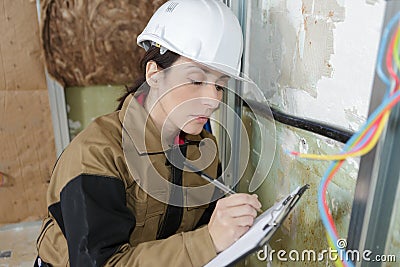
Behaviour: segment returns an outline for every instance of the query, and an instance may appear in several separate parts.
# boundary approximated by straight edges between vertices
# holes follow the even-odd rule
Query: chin
[[[189,125],[185,126],[182,130],[186,133],[192,135],[197,135],[201,133],[203,129],[204,125]]]

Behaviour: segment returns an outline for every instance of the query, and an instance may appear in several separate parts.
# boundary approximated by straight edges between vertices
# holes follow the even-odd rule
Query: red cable
[[[325,182],[323,186],[322,196],[323,206],[326,214],[328,218],[329,223],[336,237],[338,236],[336,227],[334,222],[326,200],[326,194],[328,185],[346,160],[340,160],[337,164],[333,169]],[[361,137],[359,141],[353,146],[355,146],[360,143],[360,142],[372,128],[373,132],[371,135],[361,148],[356,151],[362,150],[365,146],[369,144],[376,133],[382,120],[384,115],[400,101],[400,96],[398,96],[388,104],[379,116],[377,121],[371,126],[369,130],[364,132]],[[399,90],[399,85],[400,83],[399,78],[396,73],[393,69],[393,52],[395,45],[395,36],[393,36],[391,40],[389,48],[386,57],[386,63],[389,74],[394,79],[396,83],[394,92],[395,91]],[[347,266],[346,262],[342,260],[342,263]],[[298,153],[292,152],[293,155],[298,155]],[[390,94],[392,95],[395,93],[393,92]]]
[[[392,38],[389,47],[386,57],[386,64],[388,71],[388,72],[392,78],[396,81],[396,90],[399,86],[399,82],[400,83],[399,79],[396,73],[393,68],[393,53],[395,45],[395,36],[392,36]]]

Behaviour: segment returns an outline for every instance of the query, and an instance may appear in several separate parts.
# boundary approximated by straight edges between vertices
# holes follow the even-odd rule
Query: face
[[[154,77],[157,81],[158,99],[156,106],[160,111],[158,115],[163,117],[164,127],[174,127],[183,131],[189,134],[199,134],[202,130],[204,125],[213,112],[218,108],[223,96],[223,92],[228,83],[229,77],[181,56],[172,66],[166,70],[159,71]]]

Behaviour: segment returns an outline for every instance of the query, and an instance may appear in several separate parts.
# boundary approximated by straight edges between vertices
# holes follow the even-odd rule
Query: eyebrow
[[[203,71],[207,74],[209,74],[212,72],[208,69],[200,66],[190,65],[188,66],[184,69],[194,68],[199,69]],[[218,78],[218,80],[226,78],[230,79],[231,77],[227,75],[222,75],[222,76]]]

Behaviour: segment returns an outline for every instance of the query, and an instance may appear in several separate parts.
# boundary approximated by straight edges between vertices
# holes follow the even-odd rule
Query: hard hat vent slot
[[[180,4],[176,2],[171,2],[169,6],[167,7],[166,12],[168,12],[172,13],[174,10],[174,9]]]

